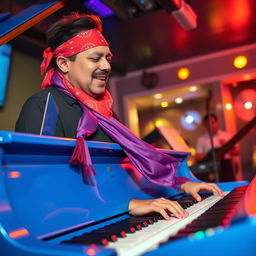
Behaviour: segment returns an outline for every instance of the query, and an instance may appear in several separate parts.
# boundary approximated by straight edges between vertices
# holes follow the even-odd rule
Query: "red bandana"
[[[43,57],[44,58],[40,66],[41,74],[44,74],[49,66],[52,59],[53,58],[55,58],[59,56],[69,57],[77,54],[83,51],[99,46],[109,46],[106,40],[99,30],[95,28],[93,29],[82,32],[65,42],[61,45],[57,47],[53,52],[50,46],[44,50]],[[52,69],[47,72],[43,81],[42,86],[43,89],[49,86],[50,85],[50,81],[53,73],[53,69]]]
[[[111,96],[109,92],[105,89],[104,93],[99,97],[96,99],[92,97],[79,88],[72,86],[67,79],[65,79],[60,73],[62,80],[65,87],[72,95],[89,108],[105,117],[105,118],[109,119],[112,115],[112,107],[113,101]]]
[[[41,74],[45,73],[50,63],[52,58],[55,58],[59,56],[69,57],[97,46],[109,46],[106,40],[98,29],[94,28],[96,29],[93,29],[82,32],[65,42],[61,45],[57,47],[53,52],[50,46],[44,50],[43,56],[44,58],[40,66]]]

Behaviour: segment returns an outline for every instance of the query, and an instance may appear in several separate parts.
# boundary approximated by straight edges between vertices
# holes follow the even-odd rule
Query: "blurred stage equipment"
[[[13,16],[7,16],[7,18],[2,21],[0,25],[0,45],[2,45],[6,43],[19,35],[39,22],[58,10],[64,6],[68,1],[69,0],[64,0],[60,1],[49,1],[35,4],[19,13]]]
[[[147,142],[147,143],[155,145],[157,147],[163,147],[163,144],[161,145],[162,142],[168,145],[168,148],[180,151],[189,152],[190,152],[190,148],[189,147],[185,141],[180,135],[176,129],[172,127],[162,126],[161,127],[157,127],[152,131],[141,139]]]
[[[114,11],[117,16],[122,20],[126,20],[145,13],[150,12],[159,8],[155,1],[153,0],[133,0],[129,1],[115,0],[101,0],[102,4],[103,3]]]
[[[149,73],[145,71],[143,71],[141,79],[141,82],[144,87],[149,89],[154,88],[156,87],[159,81],[159,77],[157,73],[152,73],[154,72]]]
[[[184,0],[157,0],[157,1],[167,12],[171,14],[184,30],[191,30],[197,28],[197,16],[195,12],[193,10],[189,3],[188,3]]]

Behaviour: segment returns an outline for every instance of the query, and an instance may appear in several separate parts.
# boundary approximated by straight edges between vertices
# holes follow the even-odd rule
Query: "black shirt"
[[[41,126],[48,94],[50,92],[53,97],[55,102],[59,108],[58,117],[54,133],[54,136],[72,138],[76,138],[76,131],[79,120],[82,115],[82,110],[79,104],[79,102],[65,94],[53,87],[48,87],[48,88],[33,95],[25,102],[23,106],[15,126],[15,131],[20,132],[36,134],[40,133]],[[101,141],[108,142],[113,142],[113,140],[106,135],[99,126],[96,132],[90,136],[85,139],[88,140]]]

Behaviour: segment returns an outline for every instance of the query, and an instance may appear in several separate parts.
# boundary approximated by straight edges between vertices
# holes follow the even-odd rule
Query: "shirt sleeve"
[[[46,102],[46,99],[41,98],[34,96],[32,96],[25,102],[20,113],[20,114],[16,123],[15,130],[17,132],[22,132],[26,133],[39,134],[40,132],[42,122],[43,118],[44,110]]]

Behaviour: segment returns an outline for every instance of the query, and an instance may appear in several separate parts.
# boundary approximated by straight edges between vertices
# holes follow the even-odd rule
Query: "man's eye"
[[[92,61],[97,62],[99,61],[99,58],[91,58]]]

